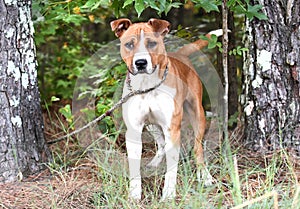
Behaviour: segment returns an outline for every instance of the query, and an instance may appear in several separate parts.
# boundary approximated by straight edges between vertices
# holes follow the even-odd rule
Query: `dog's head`
[[[123,18],[111,22],[111,27],[115,34],[121,41],[121,55],[123,59],[127,65],[128,69],[131,74],[135,75],[139,73],[144,73],[151,74],[157,69],[165,67],[167,64],[167,60],[165,48],[163,42],[163,37],[168,33],[170,28],[170,24],[168,21],[156,19],[151,19],[147,22],[138,23],[132,24],[130,20],[125,18]]]

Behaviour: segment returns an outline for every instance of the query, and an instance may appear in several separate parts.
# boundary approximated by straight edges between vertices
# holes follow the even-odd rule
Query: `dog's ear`
[[[120,18],[122,19],[115,20],[110,23],[112,31],[114,31],[116,36],[119,38],[121,37],[124,32],[125,31],[126,31],[131,24],[132,24],[130,20],[126,18]]]
[[[156,18],[151,18],[148,22],[148,24],[152,26],[155,32],[159,33],[160,35],[165,36],[169,31],[171,26],[169,22],[165,20],[155,19]]]

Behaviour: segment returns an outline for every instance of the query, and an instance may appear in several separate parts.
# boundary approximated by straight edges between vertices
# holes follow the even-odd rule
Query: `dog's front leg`
[[[179,156],[180,148],[179,144],[174,143],[173,139],[172,141],[171,138],[169,129],[164,131],[166,145],[165,146],[166,159],[167,167],[167,171],[165,175],[165,182],[162,195],[162,201],[168,199],[174,199],[176,195],[176,185],[177,175]]]
[[[135,131],[129,128],[126,132],[126,145],[128,158],[129,168],[129,176],[130,180],[129,193],[129,198],[137,200],[140,200],[142,191],[141,184],[141,177],[140,168],[141,160],[142,148],[141,131]]]

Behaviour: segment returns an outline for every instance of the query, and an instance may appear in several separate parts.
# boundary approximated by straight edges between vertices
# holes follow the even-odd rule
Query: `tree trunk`
[[[38,171],[41,169],[41,163],[47,161],[50,153],[45,143],[43,132],[43,124],[37,80],[35,48],[33,37],[34,28],[31,19],[31,1],[4,0],[0,0],[0,29],[1,33],[0,38],[0,182],[4,182],[13,181]]]
[[[300,152],[300,97],[299,92],[300,84],[299,85],[300,74],[300,0],[289,0],[285,1],[279,0],[258,1],[263,4],[263,11],[267,16],[269,20],[261,21],[256,19],[247,22],[246,29],[247,42],[249,50],[245,57],[243,81],[244,85],[243,88],[244,94],[243,101],[245,116],[245,127],[246,141],[253,149],[257,150],[262,148],[270,150],[274,150],[283,147],[291,147]]]

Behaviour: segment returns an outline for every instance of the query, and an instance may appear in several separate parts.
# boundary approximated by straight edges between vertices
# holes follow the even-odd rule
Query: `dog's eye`
[[[154,48],[157,44],[157,42],[153,41],[148,41],[147,46],[147,48],[151,48],[149,49]]]
[[[130,50],[132,50],[134,48],[134,44],[133,41],[132,41],[125,43],[125,47]]]

